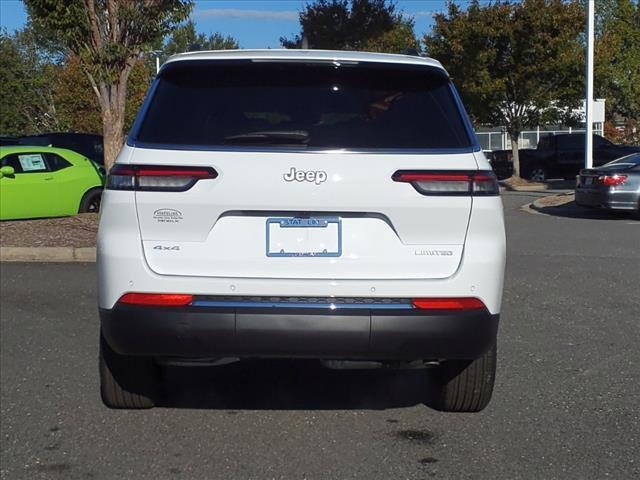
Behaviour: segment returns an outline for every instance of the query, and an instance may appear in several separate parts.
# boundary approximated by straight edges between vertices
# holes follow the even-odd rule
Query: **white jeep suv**
[[[505,262],[505,236],[499,187],[481,150],[459,98],[444,68],[435,60],[413,56],[315,50],[190,52],[173,57],[163,66],[110,173],[103,197],[98,242],[99,306],[101,322],[100,388],[105,405],[115,408],[148,408],[158,401],[159,371],[166,364],[214,364],[230,358],[311,358],[350,365],[362,362],[396,366],[425,366],[425,389],[443,411],[480,411],[490,402],[496,365],[496,344]]]

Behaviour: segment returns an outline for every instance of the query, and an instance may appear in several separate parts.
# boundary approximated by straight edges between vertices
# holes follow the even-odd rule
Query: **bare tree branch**
[[[94,50],[97,50],[103,47],[102,37],[100,30],[99,23],[95,8],[95,0],[83,0],[90,27],[91,32],[91,36]]]
[[[119,39],[118,16],[118,3],[114,0],[107,0],[107,9],[109,32],[109,36],[112,43],[118,43]]]

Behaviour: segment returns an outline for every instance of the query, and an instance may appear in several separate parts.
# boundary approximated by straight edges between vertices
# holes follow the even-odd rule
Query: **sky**
[[[219,32],[225,35],[231,35],[239,41],[241,48],[280,48],[279,37],[291,37],[299,32],[298,12],[307,2],[303,0],[196,0],[191,17],[198,31],[208,34]],[[420,37],[431,28],[433,13],[443,11],[446,5],[446,0],[397,0],[398,9],[414,17],[416,34]],[[19,0],[0,0],[0,27],[11,33],[15,30],[23,27],[27,19],[24,3]],[[466,5],[470,0],[457,0],[457,4]]]

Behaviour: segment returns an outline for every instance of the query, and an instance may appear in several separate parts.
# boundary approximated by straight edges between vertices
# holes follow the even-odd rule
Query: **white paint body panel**
[[[136,192],[106,190],[104,194],[98,238],[99,303],[100,308],[111,308],[123,294],[130,291],[166,293],[187,293],[207,295],[306,296],[413,297],[444,296],[475,296],[483,301],[491,313],[500,313],[505,261],[505,235],[501,199],[497,197],[474,197],[459,264],[452,273],[444,278],[410,278],[417,272],[413,265],[403,276],[397,270],[383,278],[354,278],[354,274],[307,278],[301,273],[297,277],[275,278],[275,269],[270,269],[272,277],[257,278],[240,276],[225,265],[224,276],[181,274],[168,275],[152,271],[142,244],[153,240],[143,240],[136,207]],[[124,163],[132,155],[131,148],[125,147],[117,160]],[[434,277],[441,266],[425,269],[425,273]],[[439,244],[439,248],[454,248],[450,245]],[[201,270],[207,267],[201,257]],[[166,264],[170,267],[172,260],[165,259]],[[379,265],[370,267],[381,271]],[[482,165],[484,159],[478,158],[478,162]],[[445,197],[433,197],[441,201]],[[275,260],[296,260],[279,258]]]
[[[135,199],[146,260],[153,271],[160,274],[214,277],[386,279],[395,278],[445,278],[454,274],[460,263],[471,210],[472,197],[421,196],[410,184],[394,182],[391,177],[397,169],[427,169],[476,170],[474,154],[431,155],[368,154],[339,152],[329,153],[214,152],[131,149],[132,164],[173,165],[179,157],[179,165],[211,166],[220,174],[216,179],[200,181],[187,192],[135,192]],[[271,217],[302,215],[342,217],[342,256],[336,257],[275,258],[266,256],[266,220]],[[319,185],[314,182],[287,182],[283,177],[292,168],[326,172],[327,180]],[[159,214],[166,210],[179,212],[179,218],[169,223]]]
[[[492,314],[500,313],[505,261],[505,238],[501,200],[497,197],[475,198],[462,260],[456,273],[449,278],[426,280],[404,279],[374,280],[364,279],[355,280],[333,279],[293,279],[177,276],[157,274],[151,270],[146,261],[139,232],[133,192],[105,191],[103,200],[107,206],[102,212],[98,240],[99,307],[110,309],[123,294],[130,291],[164,293],[187,293],[207,295],[306,296],[369,297],[383,297],[474,296],[481,299]]]

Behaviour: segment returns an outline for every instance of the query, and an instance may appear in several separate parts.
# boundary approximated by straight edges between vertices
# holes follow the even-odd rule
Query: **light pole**
[[[156,72],[157,75],[159,73],[160,65],[160,56],[162,52],[162,50],[151,50],[142,52],[144,54],[151,55],[155,56]]]
[[[595,0],[587,0],[587,25],[586,23],[587,37],[586,86],[585,119],[586,124],[585,135],[585,168],[591,168],[593,164],[593,80],[594,58],[594,16]]]
[[[162,52],[162,50],[154,50],[150,52],[151,54],[155,55],[156,65],[156,74],[158,74],[160,69],[160,55]]]

